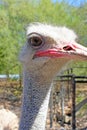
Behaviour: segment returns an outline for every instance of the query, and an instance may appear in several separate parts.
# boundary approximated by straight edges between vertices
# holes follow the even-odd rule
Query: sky
[[[84,4],[84,2],[87,2],[87,0],[65,0],[65,1],[71,5],[76,6],[82,6],[80,5]],[[54,2],[59,1],[57,2],[62,2],[63,0],[53,0]]]

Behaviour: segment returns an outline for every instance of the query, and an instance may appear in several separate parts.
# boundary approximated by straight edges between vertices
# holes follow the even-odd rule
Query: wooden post
[[[52,128],[53,124],[53,90],[52,88],[51,92],[49,105],[50,111],[50,128]]]
[[[76,93],[76,85],[75,78],[76,77],[72,76],[72,130],[76,130],[76,121],[75,108],[76,110],[75,105]]]
[[[70,79],[71,78],[67,77],[68,81],[67,90],[68,95],[67,93],[68,97],[68,102],[70,99],[70,86],[69,81]],[[69,69],[67,70],[68,76],[70,74]]]
[[[22,86],[22,73],[20,65],[19,67],[19,83],[20,89]]]
[[[65,88],[62,76],[61,79],[61,86],[60,90],[61,102],[61,109],[62,119],[61,124],[63,127],[64,123],[64,117],[65,119],[64,114],[64,104],[65,92]]]

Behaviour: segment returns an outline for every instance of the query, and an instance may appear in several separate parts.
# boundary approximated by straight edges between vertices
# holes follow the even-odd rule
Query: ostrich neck
[[[45,130],[45,126],[47,113],[48,105],[50,96],[51,88],[50,82],[48,78],[48,80],[44,78],[41,74],[33,73],[35,74],[26,72],[24,74],[24,83],[23,96],[22,111],[20,125],[19,130]]]

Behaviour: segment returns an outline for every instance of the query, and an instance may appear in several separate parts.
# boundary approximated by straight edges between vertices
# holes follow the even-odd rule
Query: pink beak
[[[83,46],[76,43],[72,44],[71,43],[67,44],[67,45],[60,48],[58,47],[59,48],[55,47],[54,47],[50,49],[41,51],[37,51],[34,56],[34,58],[39,57],[48,57],[63,58],[64,57],[78,59],[87,60],[87,48]]]

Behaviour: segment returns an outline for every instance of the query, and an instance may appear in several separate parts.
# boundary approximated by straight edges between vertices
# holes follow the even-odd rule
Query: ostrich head
[[[57,72],[61,69],[62,65],[65,65],[68,61],[72,60],[87,59],[87,48],[86,48],[81,45],[77,44],[75,40],[77,39],[77,37],[75,33],[71,30],[65,27],[59,27],[38,23],[33,23],[35,24],[31,24],[28,26],[26,35],[27,37],[27,41],[24,47],[23,48],[21,55],[21,58],[20,58],[26,68],[28,68],[28,70],[35,72],[35,70],[37,70],[45,67],[44,73],[45,71],[46,73],[46,65],[49,66],[47,69],[48,72],[54,70]]]
[[[36,24],[31,24],[28,26],[26,35],[27,37],[27,41],[22,50],[20,55],[20,59],[23,65],[24,77],[24,81],[23,98],[22,113],[21,117],[20,126],[19,130],[44,130],[45,128],[45,126],[47,111],[50,95],[51,89],[50,85],[54,77],[61,69],[66,63],[73,59],[87,59],[87,48],[84,47],[76,43],[75,38],[76,40],[76,36],[75,34],[72,30],[68,29],[65,27],[54,27],[52,26],[39,23],[34,23]]]

